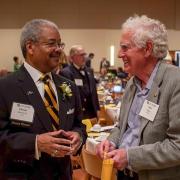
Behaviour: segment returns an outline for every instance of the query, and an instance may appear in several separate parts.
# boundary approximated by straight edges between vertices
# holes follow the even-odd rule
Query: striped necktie
[[[58,130],[59,128],[59,115],[57,101],[54,90],[53,89],[50,83],[50,76],[48,75],[42,75],[40,78],[40,79],[44,84],[44,98],[43,100],[46,108],[50,116],[52,124],[54,130]]]

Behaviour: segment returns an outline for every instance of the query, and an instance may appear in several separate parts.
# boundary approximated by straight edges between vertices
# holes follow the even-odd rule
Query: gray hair
[[[148,41],[152,41],[153,45],[153,56],[158,59],[162,59],[162,58],[166,57],[168,48],[167,31],[165,25],[160,22],[160,21],[153,19],[149,18],[145,15],[140,16],[136,15],[133,17],[131,17],[127,19],[125,23],[123,23],[122,27],[122,31],[132,31],[133,35],[132,36],[132,41],[138,48],[142,48],[146,46],[146,44]]]
[[[84,48],[80,45],[73,45],[70,50],[69,55],[72,56],[79,53],[79,51],[83,49]]]
[[[43,19],[34,19],[26,23],[22,29],[20,40],[20,44],[23,56],[24,56],[25,59],[26,57],[26,52],[27,54],[26,45],[28,41],[34,42],[38,42],[39,39],[42,31],[42,27],[49,26],[55,28],[58,32],[58,28],[57,25],[50,21]]]

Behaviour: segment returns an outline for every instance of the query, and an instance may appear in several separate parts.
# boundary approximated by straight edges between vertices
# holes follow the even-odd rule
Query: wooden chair
[[[80,179],[84,180],[88,179],[89,176],[84,169],[84,165],[82,161],[82,156],[80,155],[76,155],[78,156],[71,156],[71,160],[73,169],[73,180],[82,180]],[[94,120],[95,121],[91,121],[91,119],[83,119],[82,122],[86,127],[86,131],[87,133],[91,131],[90,130],[92,127],[92,122],[96,121]],[[96,120],[97,122],[97,119]]]
[[[112,125],[113,123],[113,122],[106,112],[105,106],[101,106],[100,109],[98,116],[99,116],[98,124],[100,124],[102,126]]]
[[[85,170],[88,174],[90,176],[86,178],[90,179],[99,180],[101,179],[102,166],[102,162],[104,162],[98,157],[96,155],[89,152],[85,149],[85,146],[83,146],[82,151],[81,153],[84,167]],[[111,180],[115,180],[116,178],[116,171],[117,170],[113,169],[113,172]]]
[[[83,119],[82,122],[86,127],[86,131],[87,133],[90,132],[91,127],[92,129],[92,124],[90,120],[91,119]]]
[[[85,149],[85,146],[83,146],[82,151],[82,157],[85,170],[88,174],[90,178],[96,179],[100,179],[101,177],[102,161],[101,159],[96,156],[96,155],[89,152]]]

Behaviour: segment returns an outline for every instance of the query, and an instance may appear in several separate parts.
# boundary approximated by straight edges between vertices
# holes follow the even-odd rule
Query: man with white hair
[[[168,47],[167,38],[167,32],[165,26],[157,20],[151,19],[144,15],[131,17],[122,25],[122,36],[120,42],[119,56],[123,61],[125,71],[131,74],[132,76],[127,85],[124,94],[121,106],[121,109],[118,126],[114,128],[107,140],[100,143],[97,148],[97,153],[102,159],[106,151],[106,157],[112,158],[114,161],[114,165],[118,170],[118,179],[125,180],[133,179],[134,180],[158,180],[162,179],[171,180],[175,180],[180,179],[180,95],[180,70],[174,66],[165,63],[163,59],[166,55]]]

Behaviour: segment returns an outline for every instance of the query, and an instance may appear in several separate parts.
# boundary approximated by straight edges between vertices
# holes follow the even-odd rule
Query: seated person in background
[[[122,67],[118,67],[117,74],[118,77],[122,79],[124,79],[128,77],[128,73],[125,72]]]
[[[72,63],[67,67],[63,69],[60,73],[63,76],[75,82],[79,89],[81,100],[82,105],[83,109],[83,119],[89,118],[93,118],[97,117],[97,112],[99,109],[99,105],[97,93],[96,89],[96,85],[93,72],[91,69],[85,66],[85,54],[86,54],[82,46],[80,45],[74,45],[70,50],[70,55],[71,61]]]
[[[110,66],[110,63],[104,56],[100,62],[100,71],[101,75],[105,75],[107,72]]]

